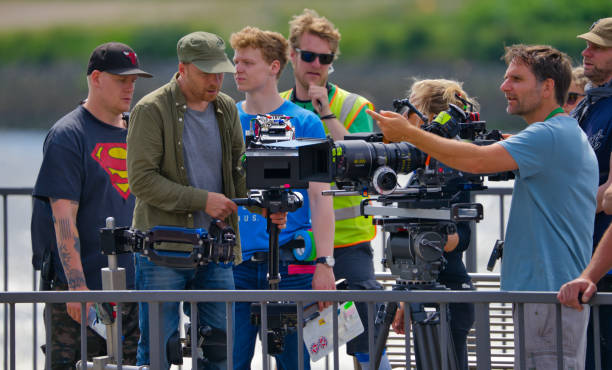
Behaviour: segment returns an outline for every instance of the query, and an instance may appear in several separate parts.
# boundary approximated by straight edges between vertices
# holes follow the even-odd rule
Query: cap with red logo
[[[137,75],[141,77],[152,78],[152,75],[140,69],[138,59],[136,53],[128,46],[122,43],[114,42],[110,42],[98,46],[91,54],[86,75],[90,75],[95,70],[106,72],[118,75]]]

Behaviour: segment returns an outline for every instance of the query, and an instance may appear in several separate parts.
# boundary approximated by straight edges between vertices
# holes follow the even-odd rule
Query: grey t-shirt
[[[184,141],[183,152],[188,178],[192,186],[212,192],[222,193],[223,189],[222,184],[222,155],[221,140],[217,121],[214,111],[213,104],[209,104],[206,110],[202,112],[194,110],[188,108],[184,116],[183,143]],[[203,211],[194,213],[194,226],[197,227],[209,228],[211,217]]]

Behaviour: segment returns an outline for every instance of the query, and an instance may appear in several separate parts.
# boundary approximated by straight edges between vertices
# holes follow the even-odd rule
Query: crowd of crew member
[[[329,20],[310,9],[290,19],[289,36],[248,26],[230,36],[233,61],[227,55],[225,41],[217,35],[200,31],[183,36],[177,43],[178,68],[169,82],[142,98],[130,111],[136,78],[153,76],[141,69],[136,52],[123,43],[109,42],[94,48],[87,70],[88,98],[52,126],[45,140],[43,160],[33,193],[32,241],[35,267],[42,270],[43,290],[101,290],[100,269],[106,266],[106,257],[101,254],[98,232],[110,214],[120,223],[142,231],[160,225],[207,229],[212,219],[221,219],[238,231],[234,263],[213,263],[195,268],[176,268],[158,265],[139,253],[119,256],[119,266],[127,270],[127,289],[150,290],[268,289],[268,238],[266,216],[280,228],[280,289],[334,290],[336,279],[346,279],[350,290],[382,290],[374,275],[372,240],[377,230],[360,212],[361,197],[322,197],[334,184],[311,182],[303,195],[304,205],[298,211],[267,214],[265,209],[238,207],[231,199],[248,195],[244,172],[238,169],[245,147],[243,136],[258,113],[290,116],[297,137],[342,139],[349,133],[372,132],[376,123],[388,141],[406,141],[446,165],[468,173],[481,174],[514,171],[515,180],[501,269],[501,289],[507,291],[557,291],[562,306],[564,366],[577,369],[594,367],[593,337],[588,302],[596,290],[612,292],[612,230],[612,174],[612,18],[600,18],[586,33],[576,36],[586,41],[582,66],[572,69],[570,57],[549,45],[516,45],[505,47],[506,71],[500,88],[507,100],[507,113],[521,117],[528,127],[494,144],[482,146],[438,136],[421,129],[422,118],[410,109],[405,114],[375,110],[371,101],[328,80],[339,54],[340,32]],[[515,350],[515,363],[538,369],[557,368],[555,304],[524,304],[525,335],[521,338],[515,325],[515,349],[524,340],[525,353]],[[62,304],[46,304],[53,329],[45,349],[52,369],[71,369],[80,358],[81,303]],[[416,79],[406,95],[428,121],[453,104],[479,106],[458,81],[443,79]],[[123,364],[150,364],[148,303],[123,304]],[[469,223],[457,222],[457,232],[449,235],[443,252],[447,263],[438,280],[452,290],[474,290],[461,256],[471,240]],[[249,321],[250,302],[235,303],[233,369],[250,369],[258,328]],[[466,337],[474,322],[474,304],[453,302],[450,306],[450,329],[459,368],[468,369]],[[363,369],[373,369],[369,356],[367,304],[358,302],[357,309],[366,331],[347,343],[347,351]],[[275,356],[278,369],[297,369],[298,351],[303,351],[304,369],[311,369],[307,347],[298,344],[295,331],[286,335],[284,350]],[[198,324],[226,333],[226,305],[221,302],[198,303]],[[612,367],[612,306],[600,307],[601,367]],[[178,329],[180,302],[162,303],[163,348]],[[317,259],[296,269],[295,240],[297,235],[312,235]],[[87,329],[87,359],[106,354],[105,339]],[[226,73],[231,73],[244,100],[237,102],[220,90]],[[294,86],[280,93],[277,83],[287,63],[293,66]],[[197,368],[225,369],[228,363],[224,351]],[[400,334],[405,332],[403,305],[391,327]],[[383,355],[378,369],[391,369],[387,354]],[[163,249],[180,251],[182,247],[166,242]],[[170,367],[166,352],[162,350],[162,367]],[[318,302],[321,311],[331,302]],[[382,330],[376,322],[374,337]],[[184,305],[187,316],[192,306]]]

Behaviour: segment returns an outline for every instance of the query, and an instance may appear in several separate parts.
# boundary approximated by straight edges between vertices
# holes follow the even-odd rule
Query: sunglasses
[[[573,92],[569,92],[568,95],[567,104],[573,105],[574,104],[575,104],[579,97],[583,97],[586,95],[582,93]]]
[[[332,63],[334,59],[335,54],[333,53],[328,54],[322,53],[317,53],[309,51],[302,50],[298,48],[294,48],[300,55],[301,59],[305,62],[310,63],[314,61],[318,56],[320,64],[326,65]]]

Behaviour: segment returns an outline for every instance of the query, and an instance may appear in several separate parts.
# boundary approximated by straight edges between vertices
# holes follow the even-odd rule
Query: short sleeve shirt
[[[130,226],[134,207],[134,197],[130,191],[127,175],[126,158],[126,140],[127,130],[109,125],[99,120],[83,107],[79,106],[61,119],[51,128],[45,140],[43,150],[43,159],[33,192],[35,200],[32,229],[32,243],[41,248],[50,248],[54,257],[54,264],[57,278],[66,284],[66,279],[57,252],[55,234],[52,229],[51,210],[48,204],[49,198],[70,200],[78,202],[77,227],[79,234],[81,253],[81,259],[88,289],[102,289],[100,268],[107,266],[108,258],[101,254],[99,228],[105,227],[107,217],[115,217],[115,226]],[[121,254],[119,258],[119,266],[126,268],[128,288],[133,288],[134,270],[131,254]]]
[[[564,283],[577,277],[590,261],[591,251],[591,240],[596,204],[595,196],[597,188],[597,161],[586,136],[579,127],[575,119],[565,116],[557,116],[542,122],[533,123],[519,133],[499,143],[506,149],[518,165],[503,256],[501,274],[501,286],[502,290],[531,291],[556,291]]]

